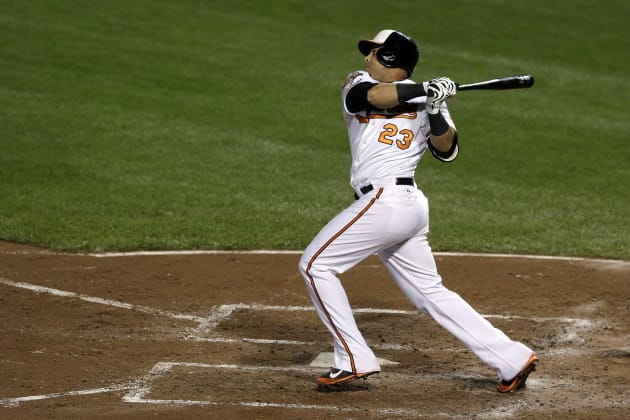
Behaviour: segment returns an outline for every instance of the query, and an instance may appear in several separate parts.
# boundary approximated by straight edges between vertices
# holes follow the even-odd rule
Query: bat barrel
[[[457,91],[476,90],[503,90],[527,88],[532,87],[534,83],[534,77],[531,75],[510,76],[496,79],[487,80],[469,84],[457,84]]]

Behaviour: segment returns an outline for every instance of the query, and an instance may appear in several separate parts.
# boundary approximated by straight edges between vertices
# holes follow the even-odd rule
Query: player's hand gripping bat
[[[520,76],[511,76],[495,79],[487,80],[469,84],[457,84],[456,82],[457,91],[476,90],[503,90],[527,88],[533,87],[534,79],[533,75],[522,75]]]

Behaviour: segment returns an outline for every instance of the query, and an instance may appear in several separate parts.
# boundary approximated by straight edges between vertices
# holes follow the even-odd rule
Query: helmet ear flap
[[[397,65],[398,59],[396,52],[392,50],[388,49],[384,47],[380,47],[376,52],[377,59],[380,63],[386,67],[393,67]]]
[[[395,50],[386,48],[387,47],[380,47],[376,52],[376,57],[379,63],[388,68],[400,68],[404,69],[407,73],[408,78],[411,74],[415,65],[415,64],[410,67],[406,62],[399,52]]]

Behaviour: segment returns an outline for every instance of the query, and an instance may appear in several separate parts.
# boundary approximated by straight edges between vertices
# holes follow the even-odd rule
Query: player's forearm
[[[441,135],[437,135],[431,134],[430,140],[433,147],[440,152],[445,153],[452,149],[455,138],[455,131],[452,127],[448,127],[447,131]]]
[[[455,139],[455,130],[450,126],[448,124],[446,120],[442,114],[438,112],[437,114],[429,114],[428,118],[429,118],[430,127],[431,143],[435,149],[441,152],[446,152],[450,150]]]
[[[380,109],[384,109],[398,105],[399,101],[397,92],[396,85],[391,83],[381,83],[376,85],[369,89],[367,93],[367,99],[370,104],[376,108]]]
[[[405,102],[412,98],[426,95],[426,89],[424,84],[405,83],[405,84],[380,83],[371,88],[367,93],[368,102],[375,107],[381,109],[392,107]]]

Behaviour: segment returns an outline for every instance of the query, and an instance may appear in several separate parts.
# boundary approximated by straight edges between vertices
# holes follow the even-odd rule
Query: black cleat
[[[356,373],[345,371],[340,369],[332,368],[330,371],[323,375],[318,378],[317,381],[320,386],[335,385],[347,383],[361,378],[366,379],[370,375],[377,373],[379,372],[377,371],[361,373]]]

